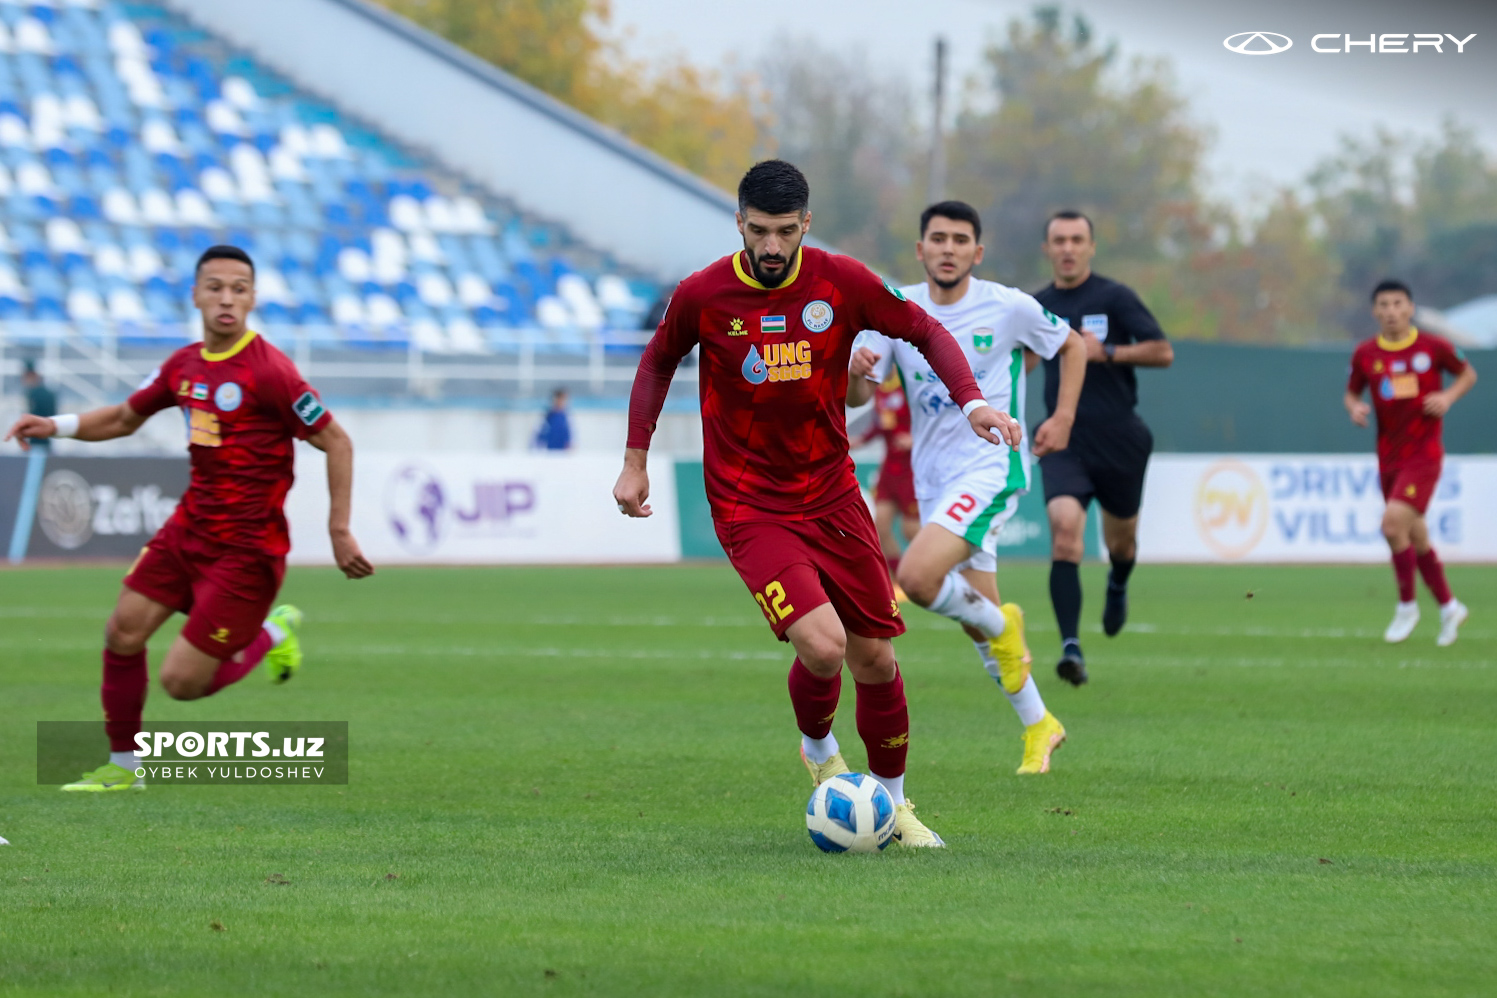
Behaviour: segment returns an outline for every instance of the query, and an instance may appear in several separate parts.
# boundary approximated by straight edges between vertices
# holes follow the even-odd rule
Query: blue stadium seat
[[[276,300],[263,300],[259,319],[276,327],[308,326],[307,339],[321,350],[342,343],[404,350],[409,336],[424,348],[459,353],[511,348],[522,343],[565,354],[585,350],[595,334],[577,328],[569,308],[600,310],[610,325],[631,326],[661,289],[610,264],[589,270],[580,285],[565,250],[572,238],[556,227],[523,223],[515,209],[466,188],[453,189],[451,176],[296,88],[249,56],[234,51],[160,4],[86,0],[0,1],[0,21],[9,27],[10,45],[0,61],[0,320],[74,321],[81,335],[106,336],[101,309],[131,343],[181,342],[192,268],[203,247],[224,240],[252,251]],[[561,279],[572,305],[554,298]],[[348,329],[333,327],[335,304]]]

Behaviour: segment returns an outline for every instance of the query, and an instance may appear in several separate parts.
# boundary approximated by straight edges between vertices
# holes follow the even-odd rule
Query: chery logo
[[[1242,32],[1230,36],[1223,41],[1224,47],[1237,54],[1256,56],[1274,55],[1289,50],[1293,45],[1293,40],[1287,35],[1270,32]]]

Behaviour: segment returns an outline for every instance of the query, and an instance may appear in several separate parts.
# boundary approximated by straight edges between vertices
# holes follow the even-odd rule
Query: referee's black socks
[[[1131,559],[1126,561],[1112,560],[1109,578],[1109,585],[1114,588],[1121,589],[1126,588],[1130,574],[1137,560]]]
[[[1082,592],[1079,576],[1079,565],[1073,562],[1052,560],[1049,583],[1051,599],[1063,644],[1077,641],[1082,600]]]

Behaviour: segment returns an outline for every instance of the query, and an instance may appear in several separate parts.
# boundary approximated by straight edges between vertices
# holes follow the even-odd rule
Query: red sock
[[[1453,597],[1445,575],[1443,565],[1433,548],[1415,558],[1419,573],[1439,604],[1443,605],[1449,602]]]
[[[896,777],[905,774],[908,746],[909,719],[903,680],[896,667],[896,675],[892,682],[877,685],[857,683],[856,717],[858,733],[865,743],[871,774],[883,777]]]
[[[205,695],[211,695],[240,680],[258,665],[273,645],[269,633],[262,628],[249,645],[231,659],[221,662]]]
[[[141,721],[148,683],[146,651],[128,655],[117,654],[106,649],[103,653],[103,677],[101,687],[101,696],[105,717],[105,730],[110,742],[111,751],[122,752],[136,750],[134,737],[141,729]]]
[[[825,738],[830,731],[839,701],[841,685],[841,673],[827,680],[816,676],[797,659],[793,662],[788,679],[789,692],[798,727],[802,734],[813,739]]]
[[[1392,554],[1392,560],[1398,587],[1400,601],[1405,603],[1412,602],[1415,598],[1416,555],[1411,545],[1402,551]]]

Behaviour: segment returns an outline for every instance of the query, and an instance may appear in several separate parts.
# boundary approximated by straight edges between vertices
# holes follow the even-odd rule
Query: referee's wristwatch
[[[1114,362],[1116,348],[1116,344],[1109,343],[1103,345],[1103,350],[1105,357],[1105,362],[1110,364]]]

